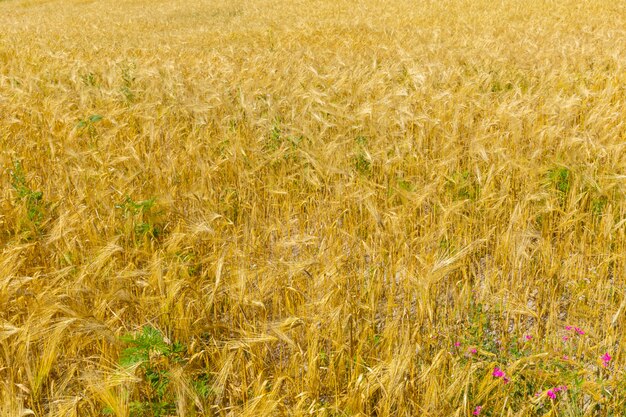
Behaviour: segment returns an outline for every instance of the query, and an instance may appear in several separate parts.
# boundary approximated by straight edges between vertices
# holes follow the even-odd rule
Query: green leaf
[[[95,123],[101,121],[103,118],[103,116],[96,114],[89,116],[89,120],[91,123]]]
[[[141,333],[137,334],[127,334],[119,338],[130,346],[123,350],[120,359],[120,365],[125,366],[132,366],[149,360],[150,352],[155,352],[163,354],[169,354],[170,348],[164,340],[163,336],[160,331],[151,326],[144,326]]]
[[[132,347],[124,349],[120,358],[119,362],[122,367],[131,367],[137,364],[147,362],[149,359],[149,351],[141,348]]]

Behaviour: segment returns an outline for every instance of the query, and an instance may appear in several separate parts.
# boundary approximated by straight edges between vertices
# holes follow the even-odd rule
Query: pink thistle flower
[[[493,372],[492,375],[493,377],[500,378],[505,376],[505,374],[500,368],[496,367],[495,367]]]
[[[601,358],[603,362],[605,367],[607,367],[612,359],[612,357],[607,353],[605,353]]]
[[[472,414],[476,416],[480,415],[481,412],[483,407],[481,406],[476,406]]]
[[[548,390],[547,392],[547,396],[553,400],[556,399],[556,393],[552,390]]]

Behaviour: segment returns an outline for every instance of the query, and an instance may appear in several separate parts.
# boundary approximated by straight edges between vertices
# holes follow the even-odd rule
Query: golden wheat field
[[[626,2],[603,0],[231,0],[5,0],[0,2],[0,416],[336,416],[622,416],[626,407]]]

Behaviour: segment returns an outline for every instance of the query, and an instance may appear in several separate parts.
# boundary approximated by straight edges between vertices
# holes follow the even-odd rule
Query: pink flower
[[[506,375],[504,371],[497,367],[495,367],[493,372],[492,375],[493,377],[498,378],[503,378],[504,385],[510,382],[510,380]]]
[[[546,393],[546,394],[550,399],[555,400],[558,392],[565,391],[567,390],[567,386],[566,385],[562,385],[549,389]]]
[[[612,357],[607,353],[605,353],[601,358],[604,363],[604,366],[607,367],[612,359]]]
[[[457,342],[454,343],[454,346],[458,348],[459,347],[461,346],[461,343],[457,341]]]
[[[563,341],[566,341],[570,338],[567,336],[563,336],[562,340],[563,338]]]
[[[532,338],[532,336],[530,335],[525,335],[524,337],[526,341],[530,341]]]
[[[568,331],[572,330],[572,326],[565,326],[565,329]]]
[[[584,331],[577,327],[574,329],[576,333],[580,335],[584,335],[585,333]]]
[[[476,406],[472,414],[476,416],[480,415],[481,412],[483,407],[481,406]]]
[[[471,348],[469,352],[472,354],[476,354],[477,353],[477,349],[475,348]]]
[[[565,360],[569,360],[569,357],[567,355],[563,355],[562,359]]]

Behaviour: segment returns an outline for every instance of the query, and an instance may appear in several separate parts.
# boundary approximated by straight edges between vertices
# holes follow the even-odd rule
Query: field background
[[[7,416],[274,416],[468,416],[477,411],[486,416],[620,416],[626,408],[624,340],[626,295],[626,2],[605,0],[279,1],[120,0],[82,1],[7,0],[0,4],[0,413]],[[569,388],[550,400],[545,390],[563,384]],[[503,370],[510,382],[493,375],[495,366]]]

